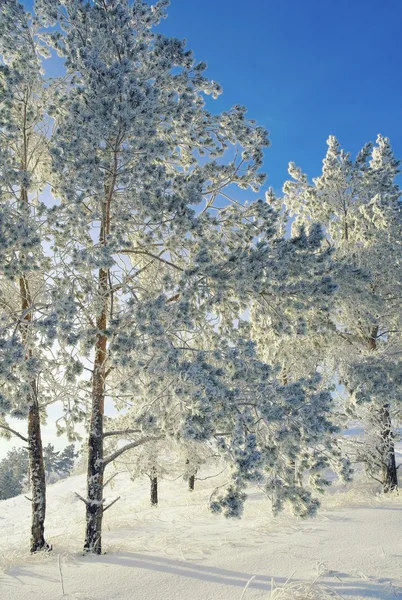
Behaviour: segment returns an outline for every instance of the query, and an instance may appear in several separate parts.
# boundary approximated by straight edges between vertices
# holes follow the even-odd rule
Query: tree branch
[[[157,260],[183,273],[184,269],[166,259],[162,258],[161,256],[155,255],[144,250],[132,249],[133,250],[127,249],[126,249],[119,250],[119,253],[130,254],[142,254],[147,256],[155,260]]]
[[[103,489],[104,488],[120,473],[118,472],[116,472],[110,477],[109,477],[103,485]]]
[[[7,426],[3,425],[0,424],[0,428],[1,428],[11,433],[25,442],[28,443],[28,439],[26,438],[16,431]]]
[[[76,492],[75,491],[75,495],[86,505],[88,505],[88,501],[85,499],[80,495]]]
[[[163,435],[152,437],[146,436],[136,441],[130,443],[117,450],[113,453],[104,459],[103,460],[103,466],[105,467],[112,462],[121,455],[127,451],[134,448],[144,444],[150,441],[157,441],[162,439],[166,436]]]
[[[103,512],[104,512],[114,504],[120,499],[120,496],[118,497],[108,505],[103,508]]]
[[[166,302],[168,303],[173,302],[179,299],[180,298],[180,294],[178,293],[168,299],[167,300]]]
[[[119,435],[132,434],[141,433],[141,430],[130,429],[126,429],[124,430],[118,430],[105,432],[103,435],[105,437],[115,436]]]

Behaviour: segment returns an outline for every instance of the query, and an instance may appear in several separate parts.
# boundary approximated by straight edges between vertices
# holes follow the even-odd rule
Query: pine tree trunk
[[[31,533],[30,550],[33,553],[43,550],[51,551],[51,547],[46,542],[44,536],[44,527],[46,512],[46,482],[41,433],[40,412],[38,397],[37,379],[32,379],[30,383],[30,391],[27,396],[28,412],[28,444],[29,466],[29,477],[32,499]],[[32,312],[30,308],[32,304],[32,297],[28,277],[22,273],[19,278],[19,285],[23,318],[21,326],[21,334],[26,350],[25,360],[29,360],[33,355],[30,338],[32,321]],[[30,97],[29,92],[23,102],[22,141],[21,170],[29,170],[29,134],[30,128],[28,124],[28,102]],[[21,186],[21,203],[29,207],[29,199],[27,187]]]
[[[30,550],[33,553],[43,550],[50,550],[51,548],[46,542],[44,536],[44,526],[46,511],[46,482],[41,433],[40,412],[38,398],[37,382],[34,378],[30,383],[30,391],[27,397],[28,411],[28,446],[30,481],[32,500],[31,533]],[[27,311],[32,304],[29,282],[24,274],[19,279],[22,312],[25,314],[21,328],[23,342],[27,346],[26,360],[32,357],[32,351],[29,347],[30,341],[30,329],[32,318],[32,313]],[[21,197],[27,203],[28,199],[24,190]]]
[[[190,475],[188,481],[189,487],[189,491],[194,491],[195,483],[195,477],[197,470],[195,470],[193,474]],[[190,465],[190,461],[188,457],[186,460],[186,465]]]
[[[151,505],[153,506],[157,506],[158,504],[158,482],[157,473],[155,468],[153,468],[151,472],[150,481],[151,479],[150,495]]]
[[[380,445],[382,452],[382,470],[381,477],[383,488],[383,492],[387,493],[398,488],[397,466],[396,465],[394,439],[389,404],[385,404],[378,410],[378,417],[380,428]]]
[[[375,420],[378,425],[379,433],[379,447],[381,454],[381,462],[382,466],[381,473],[381,479],[384,493],[387,493],[398,488],[398,482],[396,461],[395,454],[394,438],[389,404],[385,403],[379,408],[374,409],[376,413]],[[379,328],[376,324],[371,330],[368,342],[370,350],[377,350],[377,337]]]
[[[87,489],[86,514],[86,532],[84,546],[84,551],[89,553],[102,554],[102,542],[101,538],[103,513],[103,481],[104,475],[103,452],[103,426],[105,391],[106,370],[105,366],[107,346],[107,338],[104,333],[107,323],[107,308],[108,274],[106,270],[100,269],[99,274],[99,292],[103,300],[103,309],[97,321],[98,334],[95,347],[95,356],[92,387],[92,404],[88,448]]]
[[[303,487],[303,475],[299,471],[296,459],[290,459],[290,466],[293,471],[294,475],[294,481],[298,486]],[[289,382],[288,379],[288,372],[287,367],[283,365],[282,368],[281,378],[282,380],[282,385],[287,386]]]
[[[95,347],[95,354],[92,384],[92,403],[88,449],[87,488],[86,511],[86,532],[84,546],[84,551],[89,553],[102,554],[102,524],[104,508],[103,490],[104,476],[103,449],[103,430],[104,408],[106,389],[106,379],[107,339],[106,330],[108,321],[109,289],[109,271],[102,268],[99,271],[99,280],[98,291],[101,303],[101,309],[96,320],[96,325],[98,332]],[[107,238],[110,233],[111,219],[111,205],[117,173],[117,147],[114,155],[111,180],[104,188],[105,192],[99,242],[105,246],[107,242]]]
[[[190,474],[189,481],[189,491],[194,491],[195,485],[195,474],[191,475]]]
[[[84,550],[89,553],[101,554],[102,550],[102,541],[101,537],[102,531],[103,507],[103,476],[104,470],[102,462],[103,460],[103,413],[100,407],[99,398],[94,398],[88,447],[87,491],[86,516],[86,532],[84,546]]]
[[[43,550],[51,550],[51,547],[46,543],[44,535],[44,526],[46,511],[46,490],[45,471],[43,457],[39,408],[36,393],[36,386],[30,400],[30,404],[28,418],[28,445],[30,472],[30,480],[32,500],[31,542],[30,551],[33,553]]]

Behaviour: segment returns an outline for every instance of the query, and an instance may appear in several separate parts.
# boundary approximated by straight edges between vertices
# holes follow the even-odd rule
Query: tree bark
[[[46,512],[46,482],[41,433],[40,410],[38,398],[38,387],[36,379],[32,378],[29,383],[30,389],[27,395],[28,415],[28,435],[29,477],[32,499],[31,533],[30,550],[33,553],[43,550],[51,551],[51,547],[46,542],[44,536],[44,527]],[[30,337],[32,325],[32,296],[28,278],[23,272],[19,277],[20,303],[23,316],[21,327],[21,336],[26,349],[25,360],[32,358],[33,354]],[[21,122],[22,141],[21,170],[29,171],[29,144],[31,127],[28,123],[28,104],[31,98],[32,89],[28,86],[25,91],[23,102],[22,123]],[[20,194],[21,203],[29,208],[29,201],[28,190],[23,184]]]
[[[189,491],[194,491],[195,485],[195,477],[197,470],[196,470],[190,475],[189,476],[188,483],[189,487]],[[188,457],[186,460],[186,465],[190,465],[190,461]]]
[[[382,470],[381,475],[382,484],[384,494],[393,491],[398,488],[398,482],[396,461],[395,454],[394,437],[392,429],[392,425],[389,404],[384,404],[378,411],[378,417],[380,428],[380,434],[381,438],[380,442]]]
[[[28,445],[29,467],[29,477],[32,497],[31,502],[32,509],[31,520],[31,530],[30,551],[34,553],[43,550],[50,550],[51,548],[46,542],[44,536],[44,525],[46,513],[46,482],[41,433],[40,412],[38,397],[37,381],[33,378],[30,382],[30,391],[27,398],[28,408]],[[30,342],[30,333],[32,321],[32,312],[27,310],[32,304],[32,297],[28,279],[25,274],[21,274],[19,280],[22,313],[25,314],[21,328],[23,341],[27,349],[25,359],[31,358],[33,354],[29,346]],[[23,103],[23,121],[22,128],[23,140],[21,168],[28,170],[28,140],[29,136],[27,118],[29,92]],[[24,205],[29,206],[28,191],[24,185],[21,189],[21,201]]]
[[[375,405],[374,409],[375,413],[374,419],[376,424],[378,424],[379,436],[379,443],[378,447],[381,454],[381,480],[384,494],[399,488],[398,487],[397,467],[396,464],[394,438],[390,409],[390,405],[386,403],[379,408]],[[368,342],[370,350],[375,351],[377,348],[377,338],[379,326],[375,325],[371,329]]]
[[[103,452],[103,426],[105,391],[106,367],[107,337],[104,333],[107,323],[107,308],[108,274],[106,270],[100,268],[99,275],[99,292],[103,300],[103,309],[97,320],[98,334],[95,347],[95,355],[92,388],[92,405],[88,446],[87,490],[86,513],[86,532],[84,546],[84,551],[89,553],[102,554],[102,542],[101,538],[103,513],[103,483],[104,475]]]
[[[195,474],[191,474],[189,478],[189,491],[194,491],[195,485]]]
[[[30,400],[30,404],[28,418],[28,445],[30,472],[30,479],[32,502],[31,539],[30,551],[33,553],[43,550],[51,551],[51,547],[46,543],[44,535],[44,525],[46,513],[46,484],[42,445],[39,408],[35,389]]]
[[[32,500],[31,533],[30,550],[33,553],[43,550],[50,550],[51,548],[46,542],[44,536],[44,526],[46,511],[46,482],[41,433],[40,412],[38,400],[37,380],[32,379],[30,383],[30,391],[27,396],[28,412],[28,446],[30,481]],[[33,313],[25,311],[32,305],[32,300],[28,281],[25,275],[21,275],[19,279],[22,312],[26,313],[21,326],[22,338],[27,349],[25,359],[32,357],[32,351],[29,347],[29,336]],[[23,201],[29,202],[25,189],[22,194]]]
[[[155,468],[154,467],[151,471],[150,480],[151,480],[150,495],[151,505],[153,506],[157,506],[158,504],[158,482],[157,473]]]
[[[303,487],[303,474],[299,471],[296,459],[291,459],[290,462],[290,466],[292,469],[294,473],[294,483],[295,483],[301,487]],[[289,382],[288,379],[288,372],[287,367],[283,365],[282,368],[281,377],[282,381],[282,385],[287,386]]]
[[[106,383],[107,337],[106,330],[108,321],[109,289],[109,273],[107,269],[100,268],[98,278],[98,290],[101,308],[96,319],[97,335],[95,346],[95,353],[92,383],[92,402],[88,448],[87,489],[86,512],[86,531],[84,545],[84,551],[89,553],[102,554],[102,524],[104,508],[103,490],[105,465],[103,459],[103,433],[104,407],[106,391]],[[110,182],[104,186],[105,193],[102,211],[102,217],[99,240],[101,245],[106,245],[111,225],[111,205],[117,173],[117,152],[114,151],[113,172]]]

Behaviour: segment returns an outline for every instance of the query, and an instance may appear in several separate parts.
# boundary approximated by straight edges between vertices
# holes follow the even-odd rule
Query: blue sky
[[[379,132],[390,137],[396,154],[402,158],[402,3],[398,0],[335,0],[282,0],[278,1],[264,0],[172,0],[168,19],[161,25],[164,33],[186,38],[197,59],[208,61],[208,76],[222,83],[224,93],[215,104],[218,111],[237,103],[247,105],[250,116],[269,129],[272,145],[266,152],[267,183],[278,192],[287,176],[287,163],[292,159],[311,176],[319,175],[328,135],[336,135],[344,148],[355,154],[366,141],[374,140]]]

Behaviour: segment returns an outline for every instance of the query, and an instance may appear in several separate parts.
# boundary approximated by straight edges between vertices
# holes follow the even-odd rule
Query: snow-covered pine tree
[[[397,409],[401,390],[400,363],[402,314],[400,300],[402,293],[402,275],[400,258],[401,224],[400,191],[394,180],[399,171],[399,162],[395,159],[388,139],[379,135],[375,146],[367,143],[354,160],[342,149],[334,136],[328,139],[328,150],[323,165],[322,175],[309,184],[306,176],[291,162],[289,172],[293,179],[284,185],[284,199],[289,213],[294,216],[296,224],[318,221],[324,226],[328,242],[334,249],[334,274],[338,287],[332,311],[332,319],[335,325],[327,357],[332,360],[340,382],[347,388],[351,400],[370,403],[370,439],[376,438],[375,449],[376,458],[370,469],[373,475],[380,480],[385,492],[397,487],[392,416]],[[373,447],[367,455],[372,456]],[[373,437],[373,426],[377,431]]]
[[[15,477],[15,475],[11,469],[4,468],[4,466],[0,465],[0,500],[11,498],[16,496],[22,493],[23,489],[22,482]]]
[[[110,391],[107,382],[115,362],[122,365],[126,359],[122,332],[132,344],[142,343],[140,333],[144,323],[154,312],[153,327],[158,328],[158,314],[177,304],[173,312],[185,314],[188,295],[198,293],[201,298],[208,285],[208,270],[216,280],[227,278],[230,264],[222,274],[214,273],[216,266],[208,259],[209,231],[215,222],[210,210],[221,191],[231,184],[257,187],[263,180],[258,173],[267,132],[244,119],[245,110],[240,106],[215,117],[205,110],[201,92],[219,94],[219,86],[203,77],[204,63],[195,64],[192,53],[186,50],[183,42],[154,34],[152,29],[164,14],[165,1],[152,6],[137,1],[128,7],[114,0],[90,3],[68,1],[61,4],[47,0],[36,3],[38,11],[50,21],[57,18],[60,28],[51,37],[60,54],[65,56],[69,85],[55,103],[56,126],[53,139],[53,193],[61,198],[62,204],[56,220],[59,228],[59,253],[65,253],[66,282],[71,282],[75,304],[83,307],[78,316],[80,343],[93,361],[92,398],[89,447],[86,550],[100,552],[103,475],[103,418],[105,398]],[[159,293],[157,297],[148,297],[146,291],[136,287],[139,272],[157,261],[182,274],[183,291],[176,287],[171,298]],[[230,144],[244,148],[224,165],[214,159],[223,155]],[[204,165],[197,164],[195,154],[213,156]],[[171,276],[166,269],[164,290],[175,286]],[[206,204],[201,217],[193,209],[206,198]],[[112,344],[119,335],[122,348],[111,353]],[[245,255],[238,269],[245,268]],[[256,261],[263,252],[256,250]],[[233,218],[228,210],[226,219]]]
[[[0,461],[0,499],[7,499],[21,494],[28,481],[28,472],[29,464],[28,453],[25,448],[12,448],[7,454],[5,458]]]
[[[54,445],[50,444],[50,443],[43,447],[43,454],[46,476],[48,482],[51,474],[51,473],[55,471],[56,466],[58,459],[60,453],[54,449]]]
[[[75,451],[75,447],[74,444],[69,444],[61,451],[57,463],[56,468],[58,473],[62,474],[62,476],[66,476],[70,475],[73,469],[75,463],[79,456],[79,453]]]
[[[267,271],[266,290],[253,301],[250,313],[250,319],[252,326],[252,335],[257,344],[260,357],[269,363],[280,367],[282,381],[284,385],[315,372],[319,365],[322,376],[327,374],[322,367],[325,360],[325,348],[335,326],[333,322],[331,308],[333,303],[336,286],[332,276],[333,264],[333,251],[326,242],[323,228],[313,221],[294,227],[292,235],[283,235],[286,230],[287,214],[282,211],[283,200],[275,197],[272,189],[266,195],[267,202],[281,210],[281,222],[277,227],[276,235],[270,240],[272,268]],[[329,384],[324,377],[321,384]]]
[[[219,456],[210,442],[198,443],[193,441],[189,441],[186,443],[182,444],[183,448],[182,453],[185,458],[185,467],[183,477],[184,480],[188,482],[188,488],[190,492],[194,491],[196,478],[197,474],[202,467],[206,465],[211,465],[216,462],[216,460]]]
[[[268,240],[273,233],[278,216],[263,200],[242,205],[232,197],[237,187],[257,189],[261,183],[262,148],[268,143],[266,131],[245,118],[245,109],[239,105],[217,116],[206,110],[203,94],[218,95],[220,87],[204,77],[205,63],[196,63],[182,41],[155,34],[153,28],[164,15],[165,0],[152,7],[140,0],[123,4],[115,0],[88,2],[73,0],[36,0],[36,10],[49,25],[58,24],[48,38],[66,60],[66,84],[54,102],[55,127],[52,142],[52,191],[62,202],[54,214],[58,263],[63,265],[64,304],[69,326],[64,348],[71,348],[81,386],[85,386],[84,372],[90,372],[90,407],[88,449],[87,525],[84,548],[89,552],[101,553],[102,518],[105,510],[103,492],[105,467],[130,449],[165,438],[201,441],[213,439],[232,466],[231,482],[226,494],[215,498],[211,507],[230,516],[240,516],[248,482],[263,480],[277,510],[289,499],[298,514],[308,514],[318,506],[311,494],[294,484],[288,465],[292,456],[302,453],[317,488],[323,483],[319,473],[329,462],[314,450],[322,443],[332,452],[331,396],[316,389],[316,381],[304,380],[286,388],[277,384],[273,370],[256,358],[248,323],[240,315],[248,309],[252,298],[266,290],[269,271],[281,256],[271,252]],[[104,405],[111,398],[117,408],[127,408],[127,426],[104,432]],[[133,440],[104,456],[104,437],[134,435]]]
[[[342,480],[350,480],[350,465],[348,460],[342,457],[334,435],[339,429],[331,423],[333,403],[330,393],[321,389],[320,378],[318,374],[283,386],[279,373],[256,357],[255,343],[238,338],[234,347],[220,343],[220,349],[214,351],[216,364],[222,373],[226,391],[221,393],[223,400],[211,399],[209,409],[213,413],[215,425],[221,424],[221,430],[214,433],[218,449],[230,466],[230,482],[225,491],[219,490],[212,499],[211,508],[228,516],[241,516],[248,485],[256,482],[263,488],[270,499],[274,513],[281,511],[285,503],[290,504],[294,513],[303,517],[314,514],[319,505],[313,491],[323,492],[329,483],[322,472],[329,467],[337,471]],[[307,475],[303,483],[294,477],[294,465],[298,458],[300,471]],[[243,326],[248,331],[248,323]]]
[[[45,473],[43,461],[41,433],[41,411],[42,391],[39,376],[44,367],[42,360],[47,343],[54,335],[53,323],[46,310],[46,282],[44,272],[48,264],[42,248],[44,223],[37,195],[43,184],[43,172],[47,154],[45,107],[46,91],[42,84],[40,58],[39,54],[46,52],[37,39],[35,22],[15,0],[4,0],[0,6],[0,262],[0,342],[2,353],[0,365],[1,390],[0,397],[0,425],[3,435],[17,435],[27,443],[29,456],[32,505],[31,552],[49,548],[44,537],[44,525],[46,506]],[[27,434],[23,435],[10,428],[5,415],[27,420]]]
[[[56,451],[53,445],[49,443],[43,449],[44,460],[47,479],[47,481],[52,483],[63,477],[67,477],[70,473],[74,465],[74,462],[78,455],[75,451],[73,443],[67,446],[61,451]]]
[[[325,241],[324,231],[320,225],[310,222],[294,228],[292,235],[282,235],[287,229],[287,214],[282,211],[283,200],[275,197],[272,188],[266,194],[266,201],[281,210],[281,225],[278,225],[277,234],[270,242],[272,263],[274,268],[267,270],[266,290],[254,299],[250,311],[251,334],[257,345],[258,356],[279,369],[281,383],[285,386],[296,382],[301,378],[308,378],[319,372],[321,377],[319,385],[320,389],[329,389],[333,383],[332,375],[326,367],[326,350],[335,328],[331,309],[334,301],[335,283],[331,277],[333,269],[333,251]],[[295,478],[301,482],[303,478],[303,458],[296,457],[292,466]],[[338,420],[334,411],[333,419],[334,423]]]
[[[150,483],[150,502],[152,506],[158,506],[158,482],[167,474],[172,475],[175,467],[175,453],[177,453],[177,447],[173,449],[173,445],[166,440],[161,440],[150,444],[144,444],[136,448],[126,452],[114,462],[115,473],[124,472],[128,472],[132,481],[144,476],[148,476]],[[115,443],[119,439],[115,437],[113,439]]]

